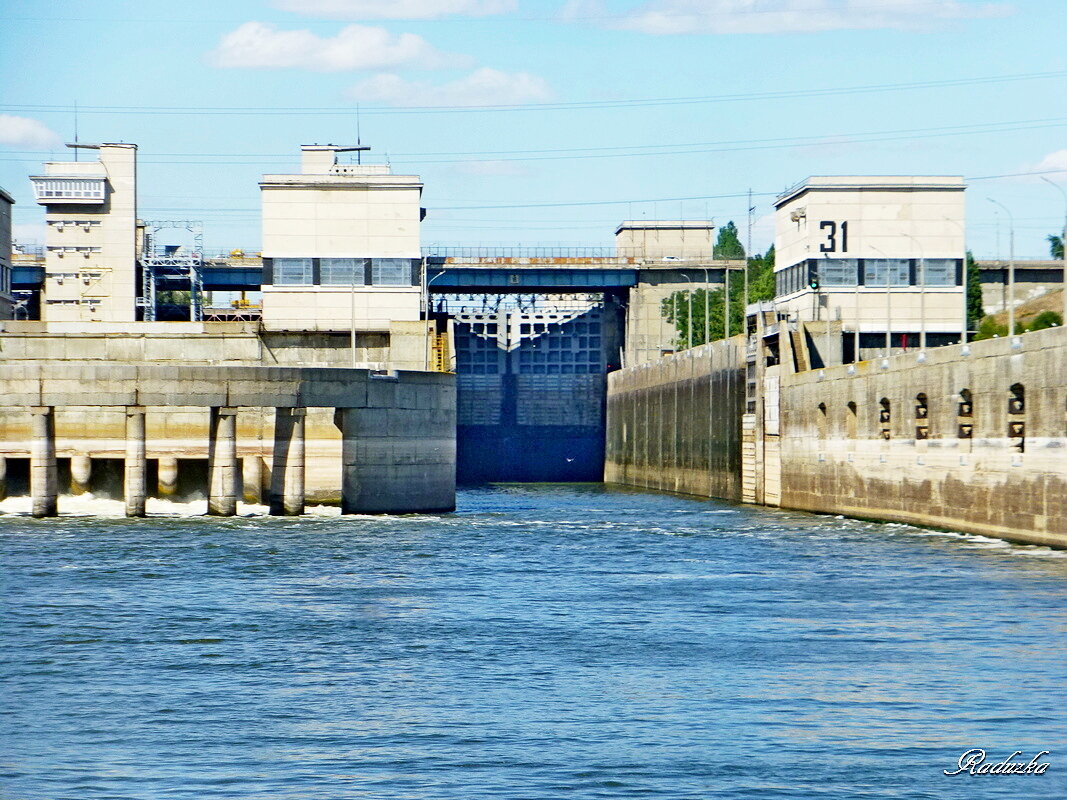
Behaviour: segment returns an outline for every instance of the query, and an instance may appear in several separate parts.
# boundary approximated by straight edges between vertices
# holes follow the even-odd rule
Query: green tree
[[[1049,235],[1047,239],[1049,243],[1050,255],[1052,259],[1064,259],[1064,244],[1061,236],[1053,235]]]
[[[675,343],[676,349],[684,349],[692,342],[693,346],[724,338],[725,290],[721,288],[712,290],[677,291],[662,300],[661,309],[665,319],[673,324],[677,333]],[[753,302],[773,299],[775,295],[774,271],[774,250],[773,245],[766,254],[747,259],[749,286],[748,301]],[[729,287],[730,335],[742,333],[744,324],[744,277],[732,270]]]
[[[1051,310],[1045,310],[1037,315],[1030,324],[1029,331],[1036,331],[1059,326],[1063,324],[1063,320],[1061,314]]]
[[[745,257],[745,251],[739,239],[737,227],[733,221],[729,221],[725,226],[719,229],[717,241],[713,249],[713,259],[741,259]]]
[[[980,275],[976,262],[970,250],[966,252],[966,268],[967,318],[969,330],[975,330],[985,315],[982,300],[982,287]]]

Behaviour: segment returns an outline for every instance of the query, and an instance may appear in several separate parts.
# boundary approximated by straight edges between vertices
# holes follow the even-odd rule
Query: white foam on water
[[[58,498],[59,517],[69,517],[125,518],[125,503],[121,500],[89,494],[76,495],[63,495]],[[146,499],[146,514],[151,517],[188,518],[207,515],[207,501],[203,497],[182,502],[152,497]],[[14,496],[0,501],[0,516],[29,516],[32,511],[32,498],[28,496]],[[246,503],[239,501],[237,507],[237,517],[269,517],[269,506],[262,504]],[[340,506],[308,505],[305,509],[305,516],[331,518],[340,516]]]

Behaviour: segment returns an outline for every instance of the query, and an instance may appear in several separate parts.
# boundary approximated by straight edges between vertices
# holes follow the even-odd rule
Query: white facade
[[[874,335],[891,331],[893,347],[918,345],[921,333],[931,345],[958,341],[964,326],[965,247],[963,178],[953,176],[813,176],[780,196],[776,202],[776,306],[803,321],[841,321],[844,333],[860,331],[862,350],[876,347]]]
[[[391,322],[420,320],[422,302],[420,233],[422,183],[417,175],[393,175],[387,165],[338,164],[337,154],[354,148],[315,145],[302,147],[302,173],[294,175],[264,175],[261,182],[264,272],[262,324],[273,330],[389,331]]]
[[[31,177],[38,203],[46,207],[45,276],[41,307],[41,319],[47,321],[90,322],[133,322],[136,318],[137,278],[136,165],[137,145],[107,143],[98,145],[70,145],[96,154],[96,161],[45,162],[43,174]]]
[[[11,290],[12,280],[12,207],[14,200],[7,192],[0,188],[0,319],[11,319],[13,314],[13,299]]]

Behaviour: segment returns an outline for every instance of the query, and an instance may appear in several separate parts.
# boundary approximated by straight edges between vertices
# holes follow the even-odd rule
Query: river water
[[[1067,554],[974,537],[591,486],[527,486],[462,491],[455,515],[342,518],[329,509],[298,519],[199,517],[203,504],[151,506],[170,515],[127,522],[115,501],[60,498],[69,515],[47,522],[27,518],[21,497],[0,503],[0,796],[6,800],[270,798],[274,800],[540,798],[1067,798]],[[946,775],[965,750],[978,747],[994,760],[1051,749],[1044,775]]]

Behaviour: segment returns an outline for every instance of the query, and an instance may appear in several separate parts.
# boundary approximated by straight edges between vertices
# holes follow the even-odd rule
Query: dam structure
[[[955,178],[905,176],[873,181],[869,193],[856,177],[813,179],[781,196],[777,224],[779,250],[794,254],[776,263],[778,297],[748,306],[744,334],[675,353],[609,374],[605,481],[790,509],[951,529],[1033,545],[1067,548],[1067,329],[1062,326],[980,341],[967,341],[960,265],[962,224],[945,211],[961,207]],[[828,246],[835,230],[836,245],[857,257],[814,256]],[[812,199],[825,192],[827,212]],[[1041,280],[1054,280],[1047,265]]]

